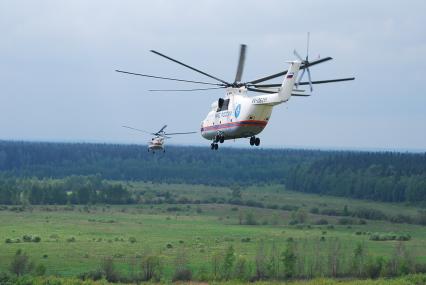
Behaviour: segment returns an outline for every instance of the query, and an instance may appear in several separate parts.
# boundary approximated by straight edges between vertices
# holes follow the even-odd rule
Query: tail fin
[[[291,96],[293,89],[301,64],[301,62],[297,61],[292,61],[294,62],[290,62],[290,66],[281,86],[280,90],[278,94],[279,97],[281,101],[288,101]]]

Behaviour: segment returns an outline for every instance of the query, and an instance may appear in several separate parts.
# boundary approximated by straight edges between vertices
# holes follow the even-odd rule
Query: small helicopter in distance
[[[171,133],[167,133],[164,131],[167,126],[168,125],[164,125],[160,130],[154,133],[149,132],[139,129],[127,126],[122,126],[122,127],[130,129],[148,134],[155,136],[148,143],[148,149],[147,147],[148,152],[152,151],[153,155],[156,151],[161,151],[165,152],[165,148],[164,143],[165,139],[169,139],[174,135],[192,134],[197,132],[187,132]]]
[[[115,71],[127,74],[159,79],[211,86],[206,88],[182,89],[156,89],[148,91],[171,92],[181,91],[185,92],[218,89],[226,89],[225,96],[213,102],[209,112],[201,124],[201,135],[206,139],[211,141],[211,150],[218,150],[218,144],[228,140],[243,138],[249,138],[250,145],[260,146],[260,138],[256,137],[266,126],[270,119],[273,107],[286,102],[293,96],[311,96],[299,87],[305,85],[309,85],[310,91],[314,91],[311,85],[354,80],[354,77],[312,81],[309,67],[331,60],[331,57],[320,58],[310,62],[308,57],[309,49],[309,34],[308,32],[306,57],[304,59],[294,50],[296,60],[288,61],[289,68],[278,73],[250,81],[242,82],[242,77],[244,66],[246,50],[246,45],[241,45],[239,58],[235,80],[230,82],[221,79],[154,50],[150,50],[153,53],[212,79],[218,83],[157,76],[118,70]],[[279,77],[283,77],[282,83],[258,84]],[[261,93],[264,95],[248,96],[248,91]],[[305,71],[308,76],[308,81],[302,81]],[[298,76],[300,69],[302,73]]]

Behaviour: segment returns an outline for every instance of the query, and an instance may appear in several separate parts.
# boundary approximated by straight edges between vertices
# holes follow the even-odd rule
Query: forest
[[[282,184],[288,189],[301,192],[331,195],[387,202],[407,202],[422,205],[426,204],[426,153],[372,152],[350,151],[331,151],[288,149],[268,149],[250,150],[231,148],[224,148],[214,153],[203,147],[177,146],[168,146],[166,153],[147,153],[145,146],[108,144],[28,142],[0,141],[0,204],[14,204],[18,202],[13,196],[32,178],[43,179],[67,179],[47,188],[34,184],[30,187],[33,194],[40,192],[39,198],[32,198],[35,204],[46,203],[63,204],[70,200],[75,203],[99,202],[118,203],[128,203],[128,195],[124,186],[105,183],[101,180],[142,181],[169,183],[202,184],[218,186],[235,185],[246,186],[253,185]],[[89,183],[80,195],[75,194],[70,187],[76,187],[79,182],[69,176],[93,176],[98,178]],[[96,199],[84,192],[94,191],[96,191]],[[66,199],[64,195],[67,191],[74,194]],[[121,193],[116,197],[110,197],[112,192]],[[120,191],[111,191],[114,187]]]

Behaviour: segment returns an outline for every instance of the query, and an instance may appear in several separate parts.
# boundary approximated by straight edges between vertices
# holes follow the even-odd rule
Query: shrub
[[[112,282],[117,282],[119,279],[118,273],[116,272],[112,257],[107,257],[109,258],[105,258],[101,263],[101,269],[103,272],[107,281]]]
[[[41,238],[39,236],[35,236],[32,238],[32,242],[33,242],[37,243],[41,241]]]
[[[316,207],[312,207],[314,208],[311,208],[309,212],[313,214],[319,214],[319,209]]]
[[[368,222],[363,219],[360,219],[358,222],[359,225],[366,225],[367,223]]]
[[[172,280],[173,282],[178,281],[190,281],[192,278],[192,271],[188,268],[180,268],[182,269],[177,269],[174,273]]]
[[[19,249],[15,254],[10,264],[10,271],[14,274],[18,276],[31,272],[34,266],[34,265],[29,259],[28,254],[24,253]]]
[[[281,209],[285,211],[296,211],[300,208],[297,206],[288,205],[285,205],[281,206]]]
[[[314,222],[315,225],[327,225],[328,223],[328,221],[326,219],[322,218]]]
[[[245,237],[247,238],[243,238],[242,237],[241,242],[250,242],[251,240],[251,238],[249,237]]]
[[[82,280],[92,280],[96,281],[102,279],[103,275],[102,271],[99,269],[95,270],[89,271],[88,272],[84,272],[78,275],[78,278]]]
[[[245,217],[245,221],[246,225],[256,225],[257,223],[256,219],[253,213],[252,212],[248,212]]]
[[[13,240],[10,238],[6,238],[5,243],[13,243]]]
[[[341,225],[352,225],[354,224],[354,220],[349,218],[342,218],[338,219],[338,224]]]
[[[31,235],[23,235],[22,238],[23,241],[26,242],[31,242],[32,240],[32,239]]]
[[[142,275],[143,281],[148,281],[152,280],[155,281],[159,281],[161,276],[161,265],[160,258],[157,256],[148,254],[143,257],[141,265],[142,271]]]
[[[166,245],[166,248],[170,249],[173,248],[173,245],[169,243]]]
[[[44,276],[46,273],[46,267],[42,264],[38,264],[35,269],[34,272],[35,275],[38,276]]]
[[[129,237],[128,241],[131,243],[136,243],[136,241],[137,241],[135,237]]]

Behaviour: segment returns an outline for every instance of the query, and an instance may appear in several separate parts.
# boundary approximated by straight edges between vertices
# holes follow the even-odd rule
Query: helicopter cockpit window
[[[230,99],[226,99],[220,98],[218,101],[218,105],[217,112],[229,110],[228,109]]]

